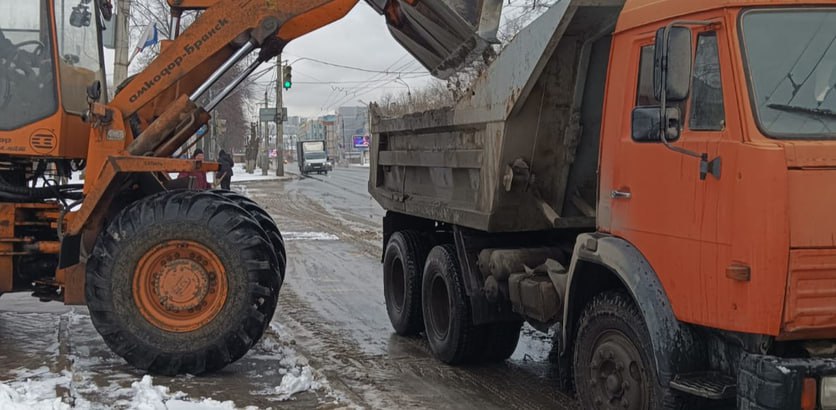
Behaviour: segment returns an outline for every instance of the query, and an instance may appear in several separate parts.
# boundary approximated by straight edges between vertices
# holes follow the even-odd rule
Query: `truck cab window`
[[[50,41],[49,16],[46,1],[37,1],[17,2],[13,0],[0,0],[0,130],[10,130],[28,124],[53,114],[57,109],[57,99],[55,92],[53,62]]]
[[[691,105],[689,121],[690,129],[700,131],[719,131],[725,128],[725,119],[722,84],[720,70],[718,46],[716,32],[700,33],[697,39],[697,47],[693,72]]]
[[[654,87],[654,59],[655,45],[643,46],[641,52],[639,72],[638,87],[636,106],[652,106],[662,104],[655,98]]]
[[[105,84],[98,41],[97,23],[93,13],[92,4],[88,4],[81,0],[55,0],[56,26],[57,32],[60,75],[61,75],[62,101],[65,110],[70,113],[81,114],[88,108],[87,98],[84,90],[92,83],[97,80]]]

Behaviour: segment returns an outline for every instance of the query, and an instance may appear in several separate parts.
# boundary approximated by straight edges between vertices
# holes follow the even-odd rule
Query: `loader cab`
[[[0,143],[0,154],[43,156],[82,157],[86,150],[87,127],[80,118],[88,108],[86,88],[97,80],[105,84],[103,57],[100,44],[98,4],[91,0],[48,0],[30,1],[0,0]]]

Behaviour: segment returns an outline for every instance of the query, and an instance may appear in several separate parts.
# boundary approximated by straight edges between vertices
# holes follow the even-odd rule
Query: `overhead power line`
[[[410,74],[423,74],[427,72],[425,70],[421,71],[396,71],[378,70],[358,67],[335,63],[330,62],[313,58],[305,57],[298,57],[292,64],[299,61],[309,61],[328,66],[364,72],[379,74],[391,74],[395,75]]]

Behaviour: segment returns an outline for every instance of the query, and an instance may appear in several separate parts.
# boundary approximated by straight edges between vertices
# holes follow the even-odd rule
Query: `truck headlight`
[[[829,377],[822,377],[821,383],[820,394],[820,404],[823,410],[827,410],[836,409],[836,376],[831,376]]]

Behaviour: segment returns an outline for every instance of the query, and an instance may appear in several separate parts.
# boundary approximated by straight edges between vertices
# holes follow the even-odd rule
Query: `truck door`
[[[624,100],[622,111],[623,119],[618,142],[613,147],[617,151],[613,157],[612,182],[607,186],[603,175],[601,196],[609,199],[611,206],[610,232],[625,239],[641,251],[658,274],[676,311],[678,298],[674,294],[687,291],[689,284],[675,278],[693,278],[699,275],[702,200],[698,170],[694,160],[669,150],[660,144],[635,142],[631,137],[631,111],[638,106],[657,106],[661,104],[654,98],[653,81],[654,40],[652,36],[637,40],[632,46]],[[684,130],[677,144],[692,150],[705,151],[708,142]],[[614,60],[610,67],[618,67]],[[608,99],[617,98],[609,94]],[[674,271],[675,275],[666,274]]]
[[[644,254],[662,281],[679,319],[704,324],[719,320],[717,288],[721,285],[717,266],[727,263],[730,257],[733,172],[725,171],[734,167],[736,146],[742,141],[738,132],[730,132],[727,124],[717,31],[713,28],[694,31],[695,51],[691,94],[688,101],[677,105],[682,114],[682,131],[676,145],[698,153],[707,153],[710,159],[721,156],[723,161],[720,178],[708,175],[704,181],[700,179],[699,160],[670,150],[661,144],[636,142],[631,137],[630,111],[637,106],[659,106],[653,91],[653,60],[655,48],[652,38],[639,39],[632,48],[631,71],[632,86],[625,87],[628,101],[633,102],[625,110],[612,171],[612,180],[609,186],[603,186],[606,179],[602,174],[602,195],[608,195],[611,207],[609,228],[612,233],[629,241]]]

